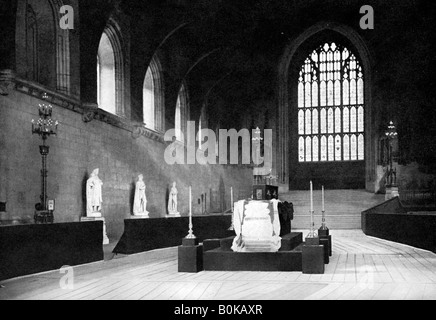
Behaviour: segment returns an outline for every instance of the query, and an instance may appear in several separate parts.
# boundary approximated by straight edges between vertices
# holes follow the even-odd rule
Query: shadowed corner
[[[82,180],[82,191],[81,189],[82,202],[81,215],[80,213],[79,219],[79,221],[81,217],[86,216],[86,205],[87,201],[86,196],[86,187],[87,181],[89,178],[89,174],[87,170],[86,171]]]

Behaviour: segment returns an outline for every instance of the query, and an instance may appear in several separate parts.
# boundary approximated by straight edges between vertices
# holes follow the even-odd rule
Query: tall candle
[[[234,204],[233,195],[233,189],[231,186],[231,208],[233,213],[233,202]]]
[[[310,181],[310,210],[312,213],[313,209],[313,192],[312,181]]]
[[[322,211],[325,211],[324,202],[324,186],[322,186]]]
[[[192,213],[192,197],[191,186],[189,186],[189,215],[193,214]]]

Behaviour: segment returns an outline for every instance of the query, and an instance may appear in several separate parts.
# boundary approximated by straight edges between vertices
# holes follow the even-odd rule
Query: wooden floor
[[[145,299],[184,299],[188,300],[203,299],[235,300],[246,299],[276,300],[281,299],[423,299],[436,300],[436,254],[407,246],[366,236],[359,230],[339,230],[331,232],[333,239],[333,255],[323,275],[309,275],[298,272],[231,272],[205,271],[197,273],[177,273],[177,248],[162,249],[81,266],[74,267],[74,289],[60,289],[60,280],[65,274],[55,271],[9,280],[2,283],[4,287],[0,289],[0,299]]]

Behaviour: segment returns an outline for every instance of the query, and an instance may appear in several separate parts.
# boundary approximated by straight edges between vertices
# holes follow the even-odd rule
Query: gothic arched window
[[[29,3],[26,9],[26,43],[27,77],[29,80],[38,81],[38,28],[36,14],[31,5]]]
[[[187,121],[189,120],[189,103],[187,91],[186,86],[183,81],[179,91],[177,100],[176,104],[175,117],[175,127],[176,139],[180,141],[184,141],[184,134],[186,134]]]
[[[115,66],[115,58],[114,49],[108,36],[105,31],[102,35],[99,45],[97,60],[97,70],[98,92],[98,102],[99,108],[116,115],[116,88],[115,73],[116,75]]]
[[[305,60],[299,72],[298,85],[298,133],[299,137],[298,150],[298,162],[350,161],[364,160],[364,80],[362,68],[355,55],[346,48],[333,42],[323,44],[312,52]]]
[[[125,73],[128,68],[125,57],[128,55],[123,49],[126,45],[120,28],[116,21],[110,17],[101,37],[98,50],[97,61],[97,80],[98,100],[99,108],[118,116],[124,117],[129,112],[124,109],[129,105],[125,102],[126,94],[128,88],[125,81]]]
[[[164,95],[162,71],[158,58],[154,55],[147,70],[144,81],[143,88],[143,121],[146,127],[150,129],[163,132],[164,130]]]

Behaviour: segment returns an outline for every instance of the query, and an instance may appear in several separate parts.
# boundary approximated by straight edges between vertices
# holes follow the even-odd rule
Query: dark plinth
[[[328,241],[328,252],[329,256],[332,256],[332,236],[330,235],[326,236],[319,236],[321,242],[321,239],[327,239]]]
[[[203,242],[203,251],[205,252],[213,249],[221,247],[220,246],[220,239],[205,239]]]
[[[225,237],[227,238],[220,239],[220,247],[224,250],[231,250],[231,247],[233,243],[235,236],[231,236],[229,237]]]
[[[329,263],[329,239],[326,237],[320,237],[319,241],[321,246],[322,244],[324,248],[324,263],[327,264]]]
[[[118,243],[113,251],[115,253],[132,254],[155,249],[168,247],[172,247],[180,245],[180,239],[184,238],[188,233],[189,217],[173,217],[171,218],[130,219],[124,219],[124,232]],[[199,242],[209,238],[222,238],[235,235],[234,231],[227,230],[231,224],[231,215],[209,215],[207,216],[195,216],[192,218],[193,222],[193,231]]]
[[[195,273],[203,270],[203,245],[187,246],[182,245],[178,247],[178,272],[190,272]]]
[[[306,237],[305,240],[306,245],[319,245],[319,237]]]
[[[362,231],[367,235],[401,243],[427,250],[436,253],[436,210],[425,208],[414,208],[415,211],[409,211],[403,207],[397,196],[377,206],[362,212],[361,219]]]
[[[204,249],[203,258],[204,270],[225,271],[302,271],[302,233],[298,232],[294,232],[282,237],[282,246],[278,252],[232,252],[231,247],[234,236],[221,239],[207,239],[203,241]]]
[[[329,229],[326,227],[324,230],[322,227],[318,229],[318,236],[321,237],[325,236],[329,236]]]
[[[204,270],[215,271],[302,271],[301,258],[301,246],[292,251],[264,252],[242,252],[242,253],[225,250],[218,248],[207,251],[203,253]]]
[[[282,237],[281,242],[281,246],[279,250],[280,251],[291,251],[303,242],[303,233],[299,232],[292,232],[283,236]]]
[[[85,223],[76,222],[70,223],[38,224],[4,226],[0,226],[0,280],[36,273],[52,270],[56,270],[66,265],[71,266],[103,260],[103,225],[102,221],[96,221]]]
[[[185,246],[194,246],[198,245],[199,241],[198,242],[198,238],[186,238],[186,237],[182,239],[182,245]]]
[[[308,274],[324,274],[324,245],[302,245],[302,269],[303,273]]]

